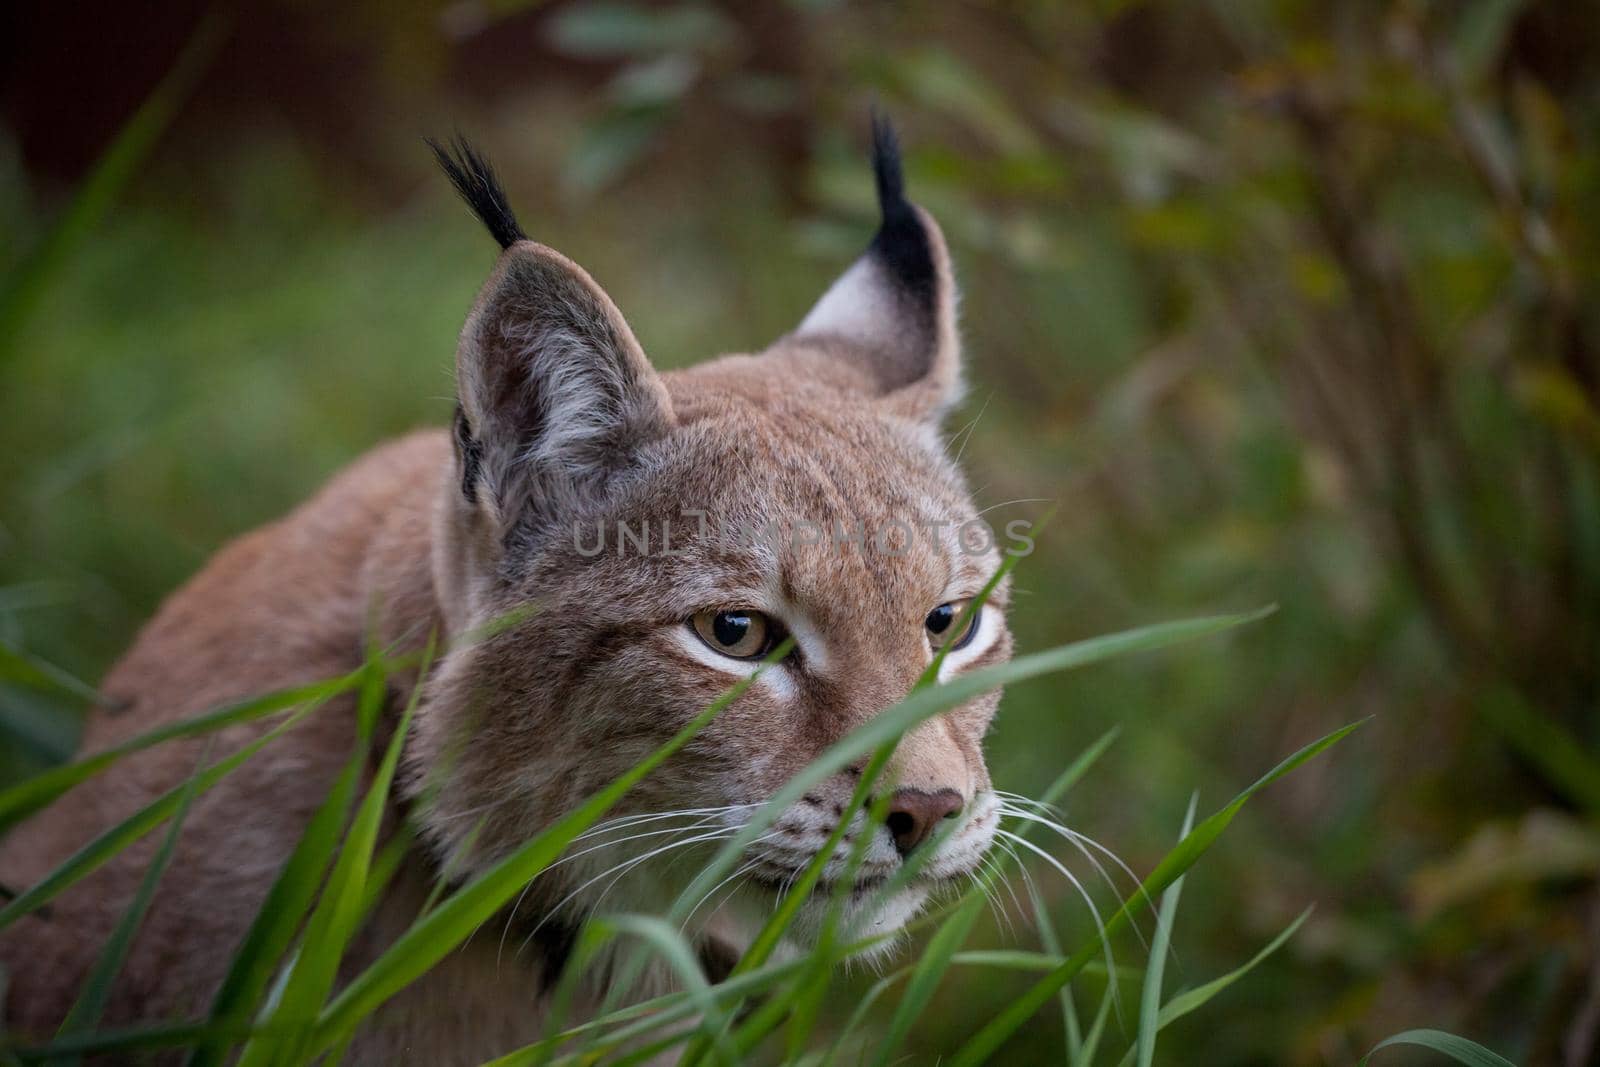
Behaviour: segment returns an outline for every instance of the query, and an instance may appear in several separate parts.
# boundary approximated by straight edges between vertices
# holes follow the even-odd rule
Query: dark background
[[[1207,811],[1305,741],[1367,715],[1368,727],[1255,802],[1188,879],[1168,980],[1194,985],[1244,961],[1309,902],[1318,910],[1291,944],[1163,1041],[1187,1063],[1349,1064],[1377,1038],[1413,1025],[1452,1028],[1527,1064],[1595,1064],[1600,1011],[1600,714],[1600,332],[1600,4],[1549,2],[946,4],[310,3],[264,0],[232,6],[11,3],[0,28],[0,757],[8,781],[70,753],[82,704],[69,678],[96,679],[158,603],[227,539],[290,508],[332,471],[387,435],[449,418],[453,338],[494,250],[433,170],[420,136],[467,132],[495,157],[527,230],[582,262],[613,295],[660,366],[761,345],[791,327],[872,232],[864,127],[874,99],[901,124],[911,191],[946,227],[963,283],[972,398],[949,426],[992,519],[1057,516],[1019,575],[1013,626],[1023,651],[1169,617],[1279,603],[1279,614],[1231,637],[1014,688],[990,747],[998,786],[1033,793],[1107,727],[1124,728],[1115,750],[1073,794],[1068,820],[1145,871],[1172,843],[1192,790]],[[947,1048],[1022,985],[984,970],[951,978],[918,1033],[921,1052]],[[1037,864],[1034,874],[1073,944],[1094,929],[1073,888]],[[1052,1056],[1059,1021],[1044,1011],[1017,1055]],[[1034,945],[1025,908],[981,939]]]

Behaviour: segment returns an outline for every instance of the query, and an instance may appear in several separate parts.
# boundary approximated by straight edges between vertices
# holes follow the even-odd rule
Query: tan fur
[[[923,619],[939,603],[973,596],[999,563],[996,551],[969,556],[953,547],[953,527],[976,513],[936,428],[960,387],[953,284],[939,231],[922,215],[937,265],[933,336],[913,351],[898,341],[892,300],[863,292],[875,334],[802,329],[761,354],[728,356],[679,373],[656,375],[618,311],[585,273],[548,248],[521,241],[504,253],[464,328],[457,368],[464,423],[481,454],[480,479],[463,492],[465,457],[442,431],[416,433],[364,456],[292,514],[231,544],[167,601],[102,685],[110,709],[92,716],[81,746],[86,754],[242,697],[355,669],[373,635],[399,649],[515,616],[510,630],[452,647],[430,671],[406,750],[396,820],[410,814],[422,841],[351,954],[350,969],[369,961],[408,924],[443,864],[468,878],[620,774],[726,689],[747,666],[695,647],[684,621],[698,611],[746,607],[793,619],[802,651],[751,689],[612,814],[760,803],[838,738],[903,697],[931,659]],[[174,859],[115,989],[107,1025],[202,1015],[264,893],[357,739],[351,698],[322,709],[194,803]],[[629,853],[604,850],[541,876],[523,900],[391,1003],[361,1035],[346,1062],[472,1063],[540,1036],[543,977],[527,932],[588,878]],[[156,833],[0,936],[12,1030],[43,1039],[57,1027],[155,850]],[[205,740],[165,744],[119,763],[16,830],[0,846],[0,882],[29,886],[93,836],[194,771]],[[903,789],[959,792],[971,823],[930,870],[947,878],[972,868],[993,830],[981,742],[999,698],[995,692],[918,727],[901,744],[891,773]],[[765,888],[806,863],[854,788],[849,772],[817,789],[778,824],[783,836],[752,851],[752,882],[700,932],[737,938],[740,907],[771,907]],[[944,521],[942,539],[915,537],[902,555],[876,545],[746,544],[718,534],[744,521],[881,529],[900,518]],[[570,530],[618,522],[672,528],[674,553],[580,552]],[[623,878],[605,905],[659,907],[687,883],[693,867],[650,863]],[[965,671],[1009,656],[1002,586],[987,610],[981,651],[959,664]],[[264,723],[226,730],[210,752],[215,760],[268,728]],[[882,875],[898,861],[881,826],[866,871]],[[582,920],[600,886],[561,906],[563,922]],[[719,526],[702,538],[683,508],[703,509]],[[392,707],[405,700],[413,678],[393,679]],[[920,894],[889,918],[891,927],[916,911]]]

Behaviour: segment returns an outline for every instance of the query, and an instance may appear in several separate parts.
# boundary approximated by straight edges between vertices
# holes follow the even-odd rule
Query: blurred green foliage
[[[83,698],[66,678],[98,676],[157,603],[226,539],[291,507],[329,473],[387,434],[448,418],[452,340],[493,250],[434,177],[414,134],[462,127],[494,154],[528,230],[583,262],[611,292],[661,366],[759,346],[789,328],[871,231],[871,194],[859,134],[873,98],[901,123],[912,192],[946,227],[962,277],[972,399],[951,425],[982,502],[1007,519],[1063,507],[1023,573],[1013,625],[1024,651],[1175,614],[1281,603],[1279,616],[1201,654],[1127,663],[1011,690],[990,746],[997,785],[1031,795],[1111,725],[1125,736],[1067,814],[1142,873],[1166,850],[1196,781],[1213,801],[1277,754],[1369,713],[1373,727],[1282,785],[1187,880],[1169,984],[1227,972],[1316,902],[1297,938],[1164,1040],[1198,1063],[1347,1064],[1396,1029],[1434,1026],[1476,1036],[1521,1063],[1592,1063],[1600,1024],[1600,716],[1600,322],[1600,11],[1590,4],[1487,2],[858,5],[562,4],[549,9],[472,0],[402,19],[359,5],[341,29],[379,57],[358,100],[373,132],[357,169],[298,125],[259,112],[182,114],[115,205],[38,283],[33,306],[0,343],[0,700],[10,776],[62,756]],[[71,208],[0,141],[0,268],[24,279]],[[988,975],[943,983],[907,1047],[925,1056],[951,1047],[1028,983]],[[1075,944],[1093,925],[1071,886],[1041,878],[1043,898]],[[1048,1010],[1005,1051],[1021,1063],[1061,1046]],[[842,983],[827,1011],[843,1020],[865,981]],[[992,943],[1031,938],[1021,908]],[[227,48],[247,47],[255,22],[242,18]]]

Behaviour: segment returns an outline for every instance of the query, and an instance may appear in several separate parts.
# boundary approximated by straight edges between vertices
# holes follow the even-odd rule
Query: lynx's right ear
[[[487,513],[501,544],[514,536],[528,536],[569,519],[605,491],[607,480],[628,467],[637,448],[665,432],[673,420],[669,396],[616,306],[587,273],[559,253],[525,238],[487,162],[461,140],[452,152],[433,146],[452,182],[505,249],[464,325],[457,353],[458,409],[454,436],[463,502]]]
[[[792,341],[842,342],[844,353],[889,406],[906,415],[936,422],[959,401],[962,392],[960,347],[956,326],[957,287],[943,235],[931,216],[906,198],[898,139],[885,116],[873,112],[873,166],[881,216],[880,227],[864,254],[832,284],[790,337]]]

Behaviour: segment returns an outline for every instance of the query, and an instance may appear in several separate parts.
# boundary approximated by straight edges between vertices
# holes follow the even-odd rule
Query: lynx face
[[[866,254],[839,279],[794,332],[761,354],[727,356],[679,373],[656,374],[612,302],[579,267],[523,237],[486,165],[463,144],[443,160],[454,181],[506,249],[462,331],[455,467],[435,516],[434,577],[453,633],[516,619],[490,639],[456,647],[433,674],[407,758],[436,858],[464,876],[495,860],[623,773],[739,680],[786,636],[796,645],[688,746],[632,791],[617,815],[532,884],[506,925],[519,939],[550,925],[569,929],[597,905],[664,908],[693,877],[696,848],[712,849],[800,769],[853,728],[903,698],[943,644],[945,677],[1006,659],[1011,650],[1002,584],[962,633],[954,621],[1001,563],[992,539],[962,535],[977,511],[939,433],[939,420],[960,392],[953,283],[942,237],[930,217],[904,200],[892,134],[880,125],[875,149],[883,225]],[[999,819],[980,745],[1000,696],[996,691],[923,724],[901,742],[883,786],[895,790],[886,825],[848,808],[859,767],[810,792],[749,849],[728,897],[706,901],[702,934],[735,941],[816,854],[842,819],[851,826],[824,879],[836,877],[858,833],[870,836],[848,918],[857,934],[893,931],[915,914],[932,886],[974,872]],[[871,892],[940,826],[948,830],[915,886],[884,904]],[[827,905],[822,891],[804,906],[813,922]]]

